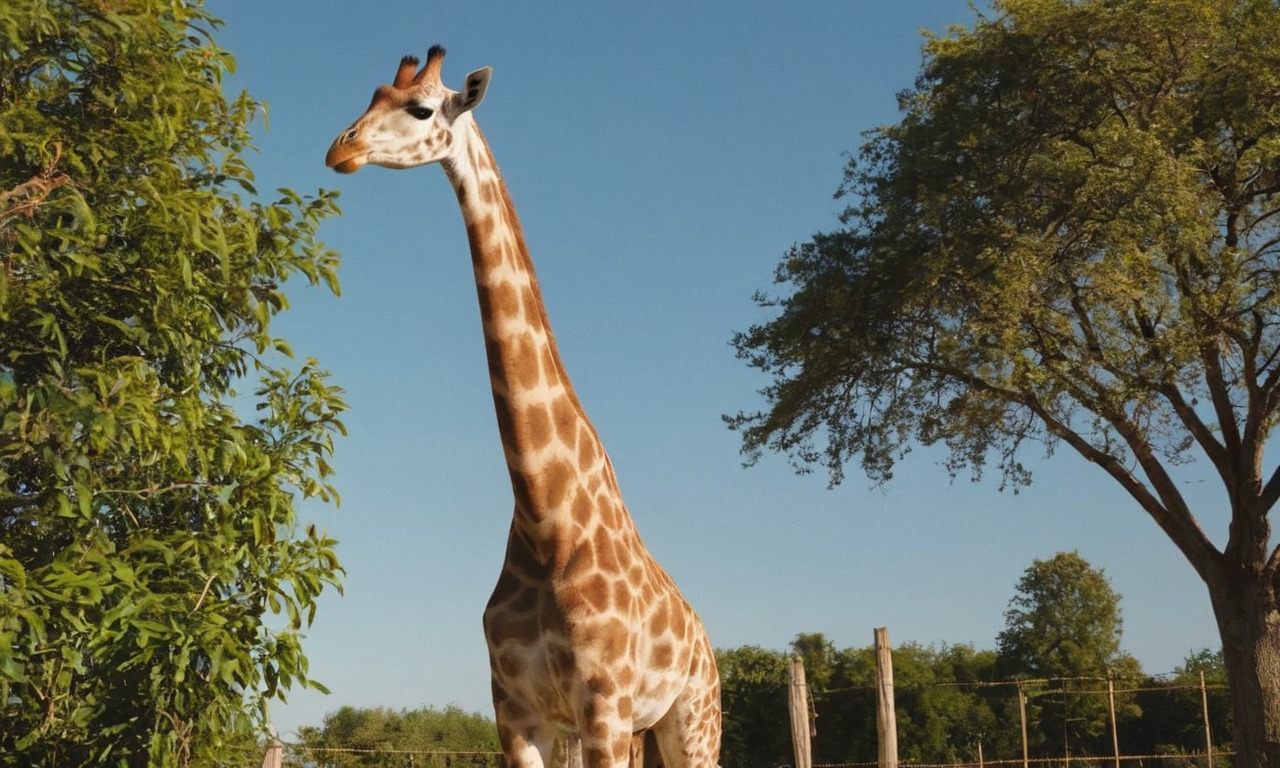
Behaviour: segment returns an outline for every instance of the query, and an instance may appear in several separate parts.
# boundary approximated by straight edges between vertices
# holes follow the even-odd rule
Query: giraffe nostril
[[[343,143],[348,143],[356,138],[358,132],[356,128],[351,128],[341,137],[340,142]]]

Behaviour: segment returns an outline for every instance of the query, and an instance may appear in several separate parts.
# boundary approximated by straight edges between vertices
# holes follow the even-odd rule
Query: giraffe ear
[[[481,103],[487,89],[492,71],[492,67],[486,67],[470,73],[466,78],[464,86],[457,100],[459,114],[473,109]]]

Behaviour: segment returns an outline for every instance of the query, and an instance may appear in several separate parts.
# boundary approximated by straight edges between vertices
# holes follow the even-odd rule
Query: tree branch
[[[1005,388],[962,369],[917,361],[912,367],[927,369],[952,378],[969,386],[996,394],[1008,402],[1026,407],[1039,419],[1049,433],[1062,440],[1089,462],[1097,465],[1117,482],[1152,518],[1173,542],[1206,582],[1215,577],[1213,571],[1220,554],[1206,535],[1180,493],[1138,428],[1121,413],[1101,400],[1088,396],[1068,379],[1057,376],[1074,400],[1112,425],[1128,445],[1151,484],[1150,488],[1130,472],[1117,457],[1098,448],[1070,426],[1056,417],[1034,393]]]
[[[1100,450],[1075,431],[1048,412],[1037,399],[1031,398],[1023,403],[1035,412],[1050,431],[1072,447],[1087,460],[1098,465],[1122,486],[1153,519],[1174,543],[1206,582],[1211,583],[1213,566],[1220,554],[1205,534],[1166,471],[1142,436],[1141,430],[1118,414],[1100,413],[1126,441],[1154,489],[1155,493],[1125,468],[1115,456]]]
[[[1230,400],[1230,394],[1224,384],[1225,378],[1220,359],[1215,345],[1210,342],[1202,342],[1199,346],[1200,357],[1205,368],[1205,381],[1223,438],[1224,447],[1229,455],[1238,455],[1241,448],[1241,435]],[[1233,476],[1231,480],[1239,479]]]
[[[1259,357],[1265,330],[1265,324],[1255,308],[1252,313],[1254,322],[1253,331],[1246,340],[1240,340],[1242,351],[1241,357],[1244,370],[1243,380],[1247,398],[1246,414],[1241,447],[1243,454],[1251,459],[1257,455],[1269,421],[1272,392],[1265,381],[1260,385],[1257,380],[1260,372],[1256,362]],[[1274,381],[1274,373],[1267,381]]]
[[[47,169],[25,182],[19,184],[7,191],[0,192],[0,223],[11,216],[24,215],[30,217],[51,191],[71,181],[71,177],[56,169],[62,152],[61,142],[53,142],[54,156]]]
[[[1256,502],[1264,512],[1269,511],[1280,499],[1280,465],[1272,473],[1270,477],[1263,486]]]
[[[1229,455],[1225,447],[1215,437],[1213,432],[1186,401],[1181,392],[1173,382],[1166,382],[1160,386],[1158,390],[1170,404],[1175,413],[1186,427],[1224,481],[1229,475],[1231,464]]]
[[[39,205],[52,190],[69,182],[72,178],[60,172],[49,175],[36,176],[20,184],[5,192],[0,192],[0,222],[12,216],[21,215],[31,216]]]

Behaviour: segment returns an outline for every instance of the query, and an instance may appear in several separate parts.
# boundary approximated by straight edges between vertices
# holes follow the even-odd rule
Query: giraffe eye
[[[428,107],[420,105],[411,105],[406,107],[406,111],[413,117],[419,120],[425,120],[430,118],[433,114],[433,110]]]

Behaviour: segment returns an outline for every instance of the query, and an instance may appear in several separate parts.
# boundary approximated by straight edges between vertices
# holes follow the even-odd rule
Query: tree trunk
[[[1275,574],[1250,568],[1226,576],[1221,586],[1210,585],[1210,595],[1223,644],[1223,656],[1229,682],[1234,723],[1233,728],[1234,767],[1239,768],[1280,768],[1280,603]]]

